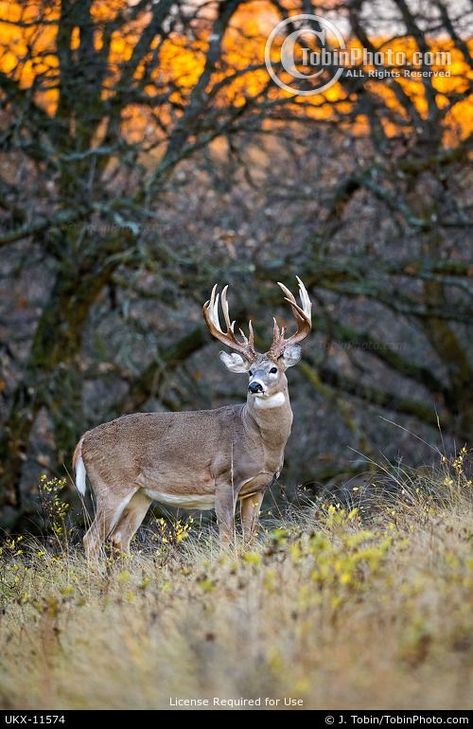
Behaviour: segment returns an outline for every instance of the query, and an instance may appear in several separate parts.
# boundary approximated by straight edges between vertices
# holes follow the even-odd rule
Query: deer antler
[[[281,355],[286,347],[298,343],[307,337],[310,332],[312,326],[311,315],[311,309],[312,305],[307,291],[303,283],[300,278],[296,276],[299,286],[299,291],[301,306],[297,303],[295,297],[285,285],[279,282],[277,282],[285,295],[285,300],[290,304],[292,311],[297,323],[297,331],[287,339],[284,338],[285,332],[285,327],[279,328],[276,320],[273,316],[273,340],[268,354],[275,359]]]
[[[206,302],[203,307],[203,315],[210,332],[214,337],[229,347],[238,352],[250,362],[254,360],[256,356],[256,352],[254,348],[254,334],[251,319],[249,322],[249,337],[246,336],[240,328],[239,331],[243,341],[239,341],[236,337],[235,332],[235,321],[230,322],[229,309],[227,299],[227,294],[228,284],[223,289],[221,294],[217,293],[217,284],[213,287],[210,300]],[[219,303],[220,301],[226,327],[226,332],[222,331],[219,315]]]

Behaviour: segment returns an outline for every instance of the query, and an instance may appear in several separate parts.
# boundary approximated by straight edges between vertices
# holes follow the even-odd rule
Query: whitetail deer
[[[293,419],[285,370],[300,360],[300,343],[311,330],[311,303],[305,286],[299,278],[300,306],[287,287],[279,283],[297,323],[297,331],[287,339],[274,318],[273,339],[270,349],[264,354],[256,353],[251,320],[247,338],[240,329],[241,339],[235,335],[235,323],[230,320],[226,285],[220,295],[214,285],[210,300],[204,304],[203,314],[209,330],[214,337],[235,351],[231,354],[221,351],[220,358],[231,372],[249,374],[247,403],[210,410],[188,412],[142,413],[126,415],[86,432],[76,447],[73,460],[78,492],[85,494],[87,474],[95,496],[96,516],[83,540],[88,558],[97,555],[104,541],[109,537],[117,549],[127,553],[131,539],[141,524],[153,499],[163,504],[186,509],[215,509],[222,543],[228,543],[233,537],[236,504],[239,500],[244,539],[247,543],[256,533],[260,508],[266,488],[282,469],[285,449]],[[219,304],[223,313],[226,331],[222,329],[219,316]]]

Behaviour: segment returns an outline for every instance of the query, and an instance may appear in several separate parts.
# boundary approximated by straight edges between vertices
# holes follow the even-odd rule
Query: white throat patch
[[[285,402],[285,396],[283,392],[279,392],[267,398],[261,397],[256,397],[254,403],[256,408],[261,409],[266,409],[278,407],[282,406]]]

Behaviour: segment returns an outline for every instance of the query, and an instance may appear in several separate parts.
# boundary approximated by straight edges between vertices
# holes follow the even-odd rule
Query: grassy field
[[[157,521],[154,540],[127,560],[107,559],[98,569],[88,566],[79,547],[70,548],[60,524],[63,513],[53,484],[48,486],[56,519],[57,550],[27,539],[8,539],[2,546],[0,592],[0,703],[3,708],[169,708],[181,699],[200,698],[231,707],[231,699],[261,699],[262,707],[284,708],[284,701],[302,700],[304,708],[471,708],[473,691],[473,485],[463,473],[463,453],[453,463],[444,463],[440,473],[399,473],[353,491],[354,509],[325,503],[294,510],[286,519],[268,526],[254,551],[220,554],[213,537],[181,521],[170,527]]]

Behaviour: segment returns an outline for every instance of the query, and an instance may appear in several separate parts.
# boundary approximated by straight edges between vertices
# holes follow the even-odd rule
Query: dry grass
[[[369,513],[332,506],[308,507],[269,531],[254,552],[220,554],[211,538],[203,541],[178,529],[177,546],[162,541],[147,553],[136,553],[128,561],[109,561],[99,570],[88,569],[80,550],[63,549],[59,553],[14,539],[4,545],[2,555],[0,637],[0,704],[6,708],[169,708],[171,697],[264,698],[302,698],[305,708],[464,708],[471,706],[473,666],[473,536],[472,483],[465,477],[461,463],[445,464],[442,474],[397,474],[401,491],[388,499],[377,496]]]

